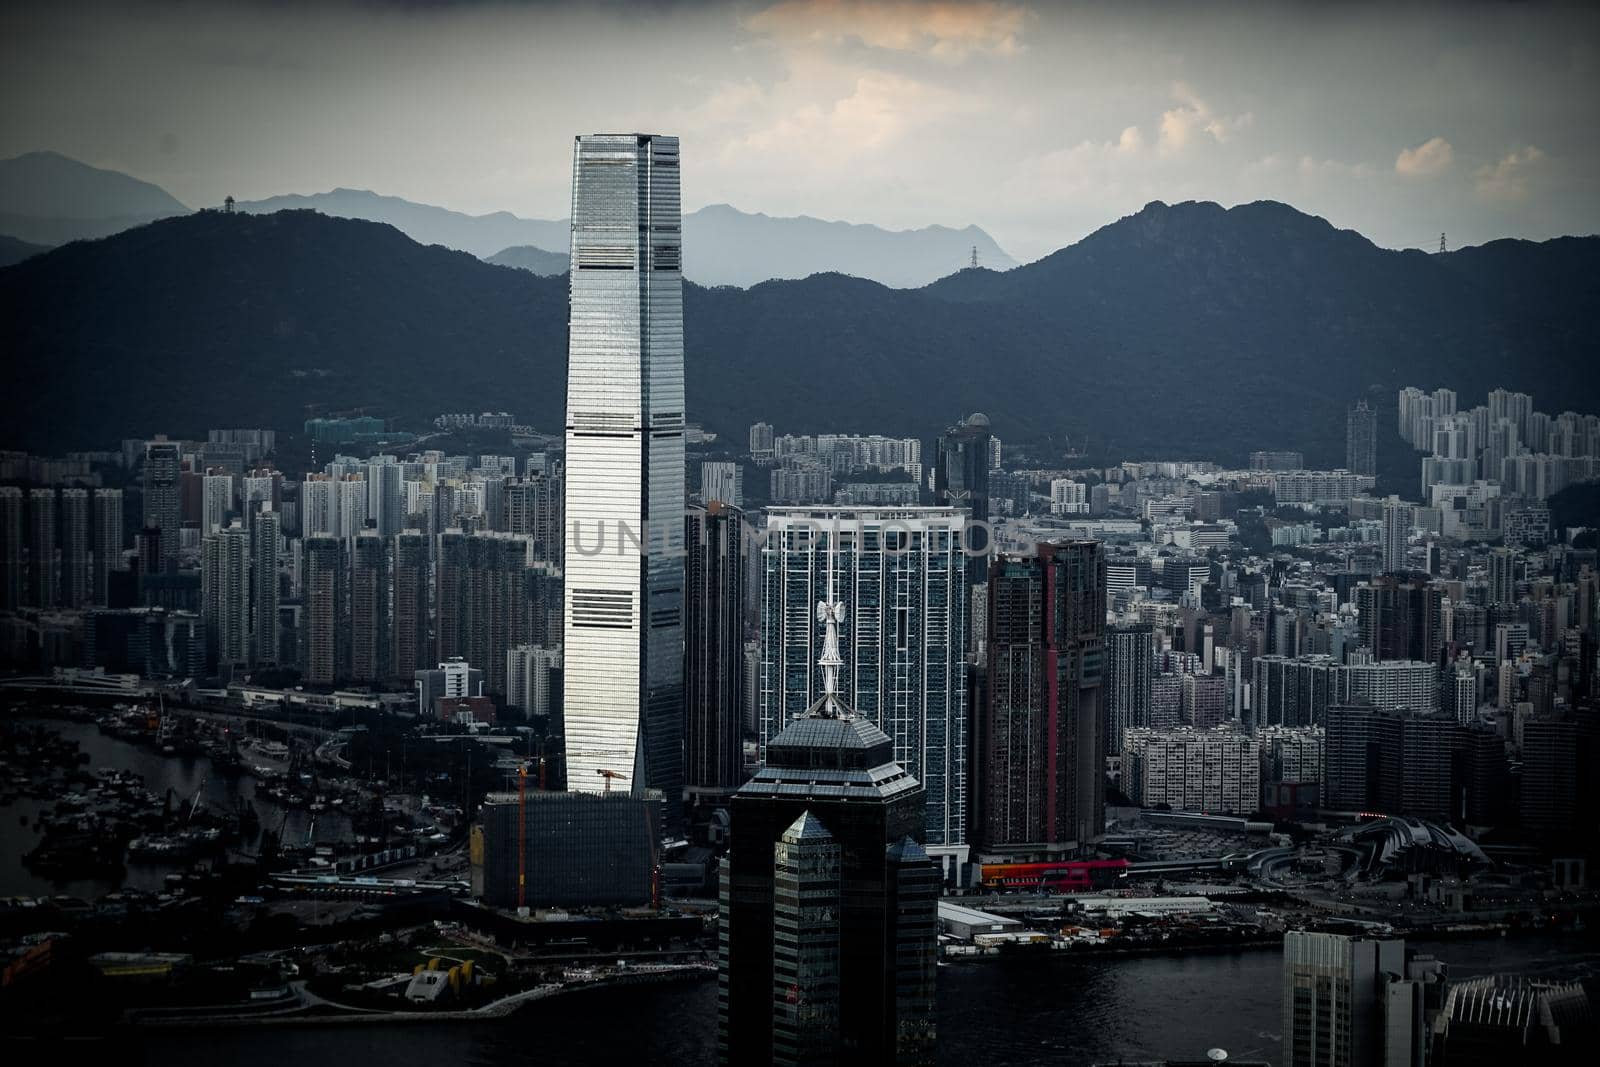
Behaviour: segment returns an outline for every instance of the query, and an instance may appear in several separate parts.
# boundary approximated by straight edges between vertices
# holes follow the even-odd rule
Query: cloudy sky
[[[1018,258],[1035,258],[1151,201],[1281,199],[1393,247],[1435,246],[1442,230],[1455,245],[1600,230],[1600,6],[1527,3],[1246,5],[785,0],[742,3],[217,2],[6,3],[0,6],[0,158],[45,148],[154,181],[191,206],[342,187],[367,188],[475,213],[506,209],[527,217],[565,217],[573,133],[641,129],[682,136],[686,208],[724,201],[746,210],[908,226],[981,224]]]

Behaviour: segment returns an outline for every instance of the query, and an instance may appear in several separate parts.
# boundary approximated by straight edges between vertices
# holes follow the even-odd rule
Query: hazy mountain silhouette
[[[395,227],[422,245],[435,244],[485,258],[509,247],[530,245],[545,249],[566,249],[570,241],[570,226],[565,222],[520,218],[505,211],[476,216],[367,191],[340,188],[327,193],[276,196],[265,200],[239,203],[235,209],[259,214],[283,210],[310,209],[332,216],[381,222]]]
[[[548,251],[529,245],[505,248],[491,256],[485,257],[485,261],[492,264],[526,270],[536,274],[551,276],[564,274],[569,270],[570,258],[568,254]]]
[[[786,432],[834,430],[929,435],[965,411],[985,410],[1002,438],[1084,442],[1104,457],[1208,456],[1240,462],[1252,448],[1299,447],[1313,464],[1342,464],[1345,406],[1364,395],[1391,411],[1399,385],[1452,386],[1468,405],[1498,384],[1532,392],[1541,410],[1600,410],[1595,340],[1600,238],[1498,243],[1442,255],[1390,251],[1283,205],[1153,204],[1038,262],[1004,273],[968,269],[917,291],[834,274],[734,288],[685,288],[688,416],[736,440],[759,418]],[[365,407],[420,429],[439,411],[501,407],[544,429],[559,429],[563,410],[567,282],[493,265],[441,248],[420,246],[392,227],[298,211],[259,216],[210,212],[155,223],[114,237],[55,249],[0,272],[0,385],[29,399],[0,432],[0,448],[85,449],[160,430],[194,436],[221,424],[296,428],[308,410]]]
[[[188,208],[157,186],[115,171],[96,168],[53,152],[33,152],[0,162],[0,232],[33,244],[54,245],[73,240],[103,236],[157,219],[188,212]]]
[[[34,255],[48,250],[50,246],[22,241],[12,237],[0,235],[0,267],[10,266]]]

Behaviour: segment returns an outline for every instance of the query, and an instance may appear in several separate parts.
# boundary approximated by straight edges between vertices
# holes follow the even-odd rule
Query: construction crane
[[[619,772],[604,768],[598,768],[595,773],[605,778],[604,792],[609,793],[611,786],[612,780],[628,780],[628,776]]]
[[[517,906],[519,910],[526,908],[526,788],[528,775],[526,762],[519,769],[518,855],[518,875]],[[540,789],[544,789],[544,759],[540,759]]]

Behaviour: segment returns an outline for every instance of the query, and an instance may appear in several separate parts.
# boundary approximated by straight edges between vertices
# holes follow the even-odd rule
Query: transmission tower
[[[1447,252],[1447,245],[1445,233],[1441,232],[1439,244],[1439,253],[1443,254]]]
[[[973,245],[971,250],[970,267],[972,269],[977,269],[979,265],[978,251],[976,245]]]

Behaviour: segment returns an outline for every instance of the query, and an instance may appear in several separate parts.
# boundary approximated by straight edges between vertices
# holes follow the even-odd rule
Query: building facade
[[[574,152],[564,516],[569,526],[565,557],[564,628],[565,724],[571,788],[602,792],[605,769],[631,774],[633,781],[664,793],[673,819],[683,796],[683,557],[672,550],[684,525],[684,408],[679,144],[675,137],[640,135],[579,136]]]

